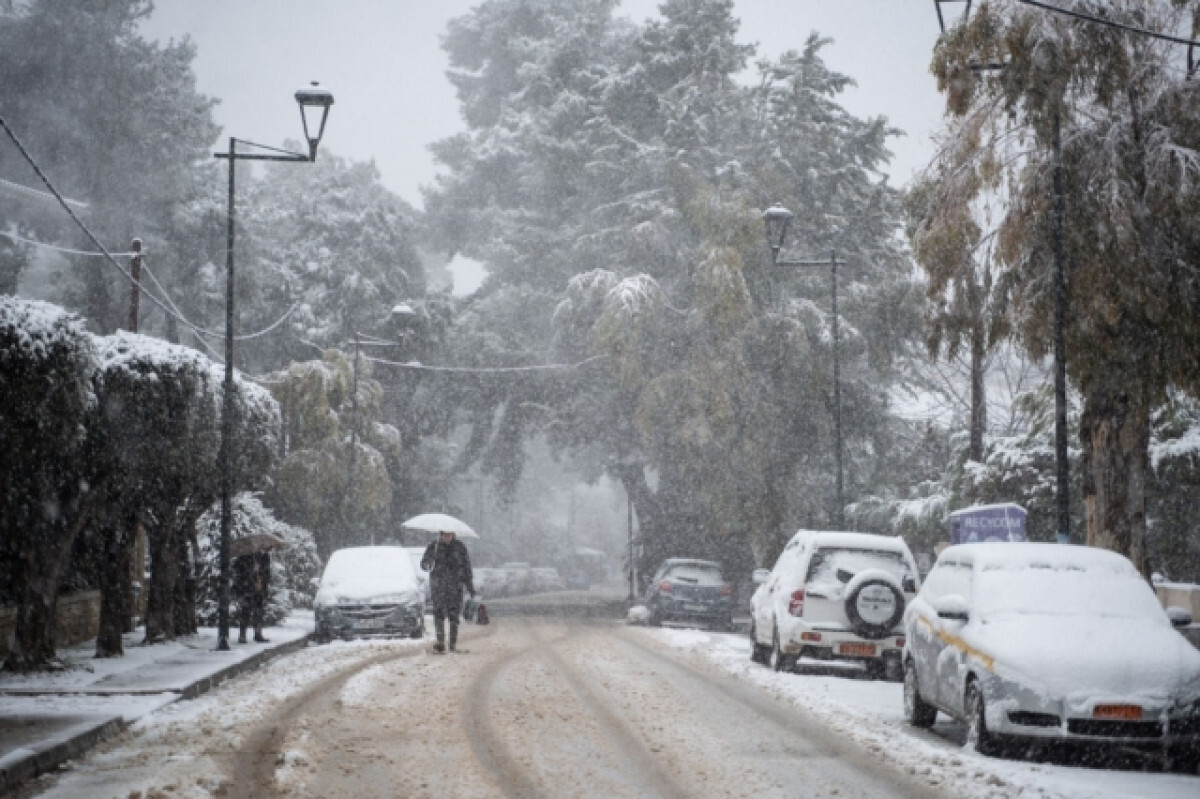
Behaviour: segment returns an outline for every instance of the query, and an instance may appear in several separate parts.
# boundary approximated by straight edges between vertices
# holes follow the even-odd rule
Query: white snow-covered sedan
[[[409,554],[404,548],[392,546],[366,546],[340,549],[334,552],[326,565],[314,603],[315,636],[318,641],[329,641],[332,637],[385,636],[406,636],[419,639],[424,633],[424,596]]]
[[[982,754],[997,753],[1007,739],[1031,739],[1116,743],[1172,753],[1193,769],[1200,746],[1200,653],[1171,625],[1191,623],[1184,611],[1164,612],[1149,585],[1128,559],[1107,550],[1070,545],[996,542],[950,546],[941,555],[905,614],[904,702],[907,721],[922,728],[932,725],[939,710],[968,724],[968,738]]]

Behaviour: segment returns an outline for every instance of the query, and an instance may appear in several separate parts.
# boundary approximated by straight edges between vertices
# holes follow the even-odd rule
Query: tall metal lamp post
[[[839,261],[835,252],[831,251],[828,259],[792,259],[780,258],[780,252],[794,214],[777,202],[763,213],[763,217],[767,242],[770,249],[773,267],[829,267],[831,271],[833,356],[836,493],[836,511],[835,520],[837,529],[844,529],[843,443],[840,394],[840,334],[837,299],[837,266],[846,262]]]
[[[218,650],[229,650],[229,618],[231,567],[232,497],[234,487],[233,428],[234,404],[235,279],[235,165],[238,160],[305,162],[315,162],[318,145],[323,134],[329,110],[334,101],[332,94],[315,83],[298,91],[294,95],[300,109],[308,153],[297,153],[241,140],[241,144],[271,153],[237,152],[238,139],[230,137],[228,152],[213,153],[216,158],[228,159],[227,260],[225,361],[219,466],[221,474],[221,533],[219,549]]]

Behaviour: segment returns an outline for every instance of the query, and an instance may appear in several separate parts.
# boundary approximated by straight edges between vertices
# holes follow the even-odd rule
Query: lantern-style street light
[[[233,462],[234,369],[235,309],[234,277],[235,273],[235,165],[238,160],[301,162],[315,162],[318,145],[323,134],[329,110],[334,101],[332,94],[315,83],[296,92],[295,97],[300,109],[308,153],[297,153],[241,140],[242,145],[272,152],[237,152],[238,139],[230,136],[228,153],[214,153],[215,158],[228,159],[227,263],[225,362],[219,467],[221,474],[221,533],[219,551],[218,650],[229,650],[229,618],[231,567],[232,497],[234,487]]]
[[[835,252],[831,251],[828,259],[800,259],[780,258],[780,253],[793,217],[792,213],[778,202],[762,213],[767,243],[771,253],[772,267],[829,267],[831,271],[833,371],[835,437],[836,507],[835,523],[837,529],[844,529],[843,445],[840,392],[840,332],[837,299],[837,266],[846,262],[839,261]]]

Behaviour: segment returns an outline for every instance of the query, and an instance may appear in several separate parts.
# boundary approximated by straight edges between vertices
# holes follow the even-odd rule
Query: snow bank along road
[[[951,795],[889,764],[884,757],[832,731],[821,722],[699,657],[668,646],[657,632],[606,624],[505,618],[486,628],[471,628],[462,643],[468,653],[428,655],[424,642],[360,642],[313,647],[225,685],[206,696],[162,710],[68,769],[29,786],[23,796],[62,797],[365,797],[914,797]]]

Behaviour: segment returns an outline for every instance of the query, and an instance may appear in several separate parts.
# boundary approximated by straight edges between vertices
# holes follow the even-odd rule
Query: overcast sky
[[[155,0],[156,11],[143,27],[146,36],[164,41],[189,35],[199,48],[195,64],[199,91],[221,100],[215,116],[225,135],[272,145],[302,135],[293,93],[311,80],[318,80],[336,96],[323,144],[341,156],[377,162],[385,184],[418,208],[421,204],[420,186],[430,184],[436,171],[426,145],[463,129],[453,89],[444,76],[447,63],[439,42],[449,19],[467,13],[480,0]],[[939,27],[933,4],[925,0],[735,0],[735,13],[742,21],[740,41],[758,43],[758,57],[775,58],[788,49],[800,49],[812,30],[835,40],[824,52],[830,66],[853,77],[859,85],[843,96],[843,104],[858,116],[885,116],[908,135],[893,141],[892,184],[902,186],[931,155],[930,138],[940,124],[943,106],[927,67]],[[639,22],[656,15],[661,0],[622,0],[619,12]],[[479,276],[458,270],[457,293],[472,288]]]

